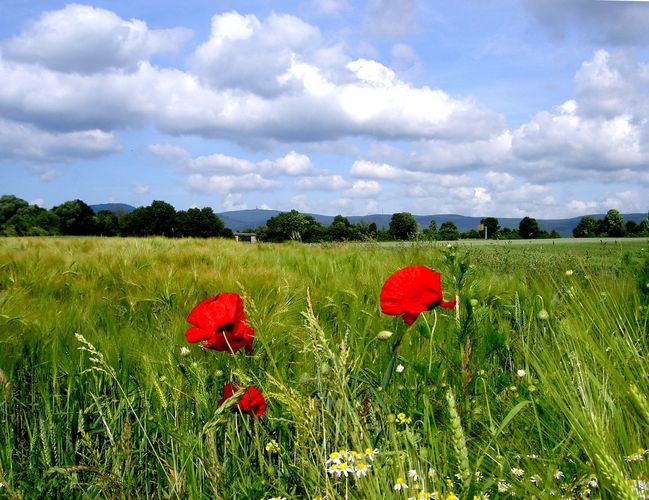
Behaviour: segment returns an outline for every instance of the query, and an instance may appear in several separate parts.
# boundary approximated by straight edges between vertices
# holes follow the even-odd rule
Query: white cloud
[[[249,208],[248,204],[243,200],[243,195],[240,193],[229,193],[224,196],[223,203],[223,208],[225,211],[244,210]]]
[[[150,190],[150,186],[144,184],[136,183],[133,187],[133,192],[137,194],[147,194]]]
[[[347,182],[341,175],[320,175],[316,176],[310,176],[304,177],[297,181],[295,186],[299,189],[304,190],[333,191],[342,189],[348,186]]]
[[[31,205],[35,205],[43,208],[44,202],[43,198],[37,198],[30,202]]]
[[[0,119],[0,161],[17,160],[54,163],[59,162],[67,162],[79,159],[89,159],[98,158],[119,152],[121,148],[113,134],[97,130],[89,130],[74,132],[57,133],[49,132],[30,126],[6,120]]]
[[[284,91],[279,77],[290,68],[294,54],[313,51],[321,45],[319,29],[291,15],[272,14],[263,22],[253,15],[242,15],[233,11],[212,17],[212,27],[210,39],[198,47],[191,60],[191,68],[203,80],[215,88],[244,90],[266,97],[277,95]]]
[[[262,191],[275,189],[279,187],[279,182],[267,179],[258,174],[249,173],[242,175],[213,175],[193,174],[188,178],[187,185],[190,191],[197,192],[205,194],[218,193],[226,194],[236,192]]]
[[[309,157],[303,154],[296,153],[295,151],[291,151],[283,157],[276,160],[270,166],[270,168],[276,168],[281,172],[287,175],[302,175],[309,172],[312,168],[311,161]]]
[[[351,188],[345,192],[345,196],[351,198],[371,198],[376,196],[381,193],[382,189],[381,185],[376,181],[372,180],[358,180],[353,183]]]
[[[89,73],[111,69],[134,70],[138,63],[145,61],[156,53],[176,52],[181,44],[191,35],[191,31],[179,28],[170,30],[150,30],[143,21],[135,20],[125,21],[110,11],[85,5],[71,4],[62,9],[44,13],[39,19],[26,27],[20,35],[11,38],[0,45],[3,55],[13,60],[39,64],[54,70],[68,72]]]
[[[47,60],[8,59],[0,54],[0,115],[48,130],[75,131],[92,129],[109,130],[139,128],[151,123],[163,132],[174,135],[193,135],[237,141],[243,144],[262,144],[266,141],[294,142],[333,140],[345,137],[366,136],[384,139],[447,138],[469,137],[482,139],[501,132],[504,126],[504,117],[475,104],[471,98],[455,99],[441,90],[411,86],[397,79],[393,70],[376,61],[361,59],[350,62],[341,45],[325,46],[317,28],[293,16],[273,14],[264,20],[231,12],[214,17],[211,38],[197,49],[189,64],[193,72],[154,67],[146,58],[152,53],[145,50],[130,52],[118,61],[99,60],[96,68],[88,66],[83,55],[70,52],[70,62],[64,64],[52,56]],[[65,26],[77,22],[76,9],[64,9],[56,13]],[[27,46],[38,41],[40,31],[27,31],[21,35],[20,44]],[[129,71],[90,72],[96,69],[130,64]],[[91,46],[102,41],[100,29],[97,42],[90,33],[86,45]],[[128,23],[111,14],[111,22]],[[99,11],[100,19],[109,11]]]
[[[189,159],[189,155],[185,150],[174,144],[151,144],[148,148],[149,152],[160,159],[173,164],[182,165],[188,163]]]
[[[501,191],[505,190],[513,185],[514,181],[514,177],[510,174],[505,172],[488,171],[485,175],[485,180],[488,185],[492,188],[497,191]]]

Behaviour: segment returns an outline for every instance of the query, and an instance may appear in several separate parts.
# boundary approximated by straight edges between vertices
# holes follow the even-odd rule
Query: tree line
[[[200,209],[194,208],[178,211],[171,205],[163,201],[154,201],[148,206],[139,207],[130,212],[119,213],[109,210],[101,210],[96,213],[89,205],[78,199],[65,202],[48,210],[35,205],[30,205],[26,201],[11,195],[0,196],[0,235],[11,236],[80,235],[117,236],[152,236],[156,235],[171,237],[232,237],[232,231],[226,227],[220,218],[208,207]]]
[[[89,205],[78,199],[65,202],[48,210],[11,195],[0,196],[0,235],[11,236],[78,235],[194,237],[232,237],[233,233],[209,207],[177,211],[171,204],[155,200],[148,206],[139,207],[130,212],[117,213],[110,210],[100,210],[96,214]],[[435,219],[427,227],[421,229],[413,215],[407,212],[394,213],[387,228],[378,228],[375,222],[352,224],[345,216],[337,215],[329,226],[324,226],[310,215],[292,209],[269,218],[264,226],[246,231],[256,233],[257,240],[271,242],[293,240],[306,242],[349,241],[362,241],[366,240],[389,241],[481,239],[524,239],[561,238],[556,229],[549,233],[541,228],[535,218],[524,217],[517,228],[502,228],[497,217],[481,218],[481,228],[460,232],[453,221],[444,221],[438,229]],[[600,237],[649,236],[649,220],[645,219],[639,224],[632,221],[625,222],[618,210],[610,210],[601,221],[590,215],[583,217],[573,231],[573,237]]]

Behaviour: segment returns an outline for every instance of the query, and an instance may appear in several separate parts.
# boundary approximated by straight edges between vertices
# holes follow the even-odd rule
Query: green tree
[[[552,239],[560,239],[561,237],[560,233],[555,229],[553,229],[549,235],[549,238]]]
[[[266,230],[262,232],[266,241],[273,241],[278,242],[295,239],[307,242],[317,241],[323,237],[323,228],[312,216],[301,213],[294,209],[289,212],[284,212],[270,218],[266,223]]]
[[[450,221],[443,222],[440,228],[438,234],[440,240],[445,241],[453,241],[459,239],[459,232],[457,227],[454,222]]]
[[[605,234],[610,237],[620,237],[625,235],[624,227],[624,220],[620,212],[614,209],[610,209],[607,213],[603,220],[603,229]]]
[[[438,234],[436,220],[432,219],[429,224],[427,228],[423,230],[423,235],[424,239],[431,241],[434,241],[438,239]]]
[[[597,219],[591,215],[586,216],[581,218],[581,219],[577,226],[572,231],[574,237],[576,238],[595,237],[597,234]]]
[[[480,220],[480,223],[483,224],[486,229],[487,233],[487,238],[495,239],[498,235],[500,228],[499,222],[498,218],[492,217],[487,217]],[[484,237],[484,232],[482,232],[481,236]]]
[[[343,241],[350,240],[353,232],[351,224],[347,218],[340,215],[336,215],[333,220],[331,224],[327,229],[327,233],[330,239],[334,241]]]
[[[53,208],[52,211],[59,219],[60,223],[60,232],[64,235],[90,235],[95,234],[95,226],[94,224],[95,214],[91,207],[80,199],[76,199],[71,201],[67,201]]]
[[[106,236],[116,236],[119,232],[119,221],[117,216],[112,210],[101,210],[95,215],[94,220],[95,230],[97,235]]]
[[[174,235],[175,228],[174,227],[175,208],[170,204],[166,202],[158,200],[154,200],[148,208],[150,213],[150,225],[148,234],[155,235],[160,235],[170,237]]]
[[[460,239],[478,239],[482,238],[481,234],[475,229],[471,229],[467,231],[460,234]]]
[[[375,222],[371,222],[368,226],[368,234],[370,238],[375,239],[376,239],[378,234],[378,230],[377,226]]]
[[[533,239],[539,237],[540,229],[537,221],[535,218],[525,217],[520,221],[518,231],[520,236],[525,239]]]
[[[55,214],[35,205],[22,206],[4,225],[2,233],[9,236],[39,236],[59,234],[59,219]]]
[[[389,232],[392,239],[405,241],[415,237],[418,231],[418,225],[413,215],[407,212],[393,214],[389,224]]]
[[[12,217],[17,213],[19,209],[28,207],[29,206],[28,202],[13,195],[4,195],[0,197],[0,228]]]
[[[502,228],[499,232],[500,238],[502,239],[509,240],[520,239],[520,234],[519,234],[517,229],[509,228]]]

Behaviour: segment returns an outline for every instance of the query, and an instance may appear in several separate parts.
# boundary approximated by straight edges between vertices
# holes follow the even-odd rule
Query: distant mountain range
[[[265,225],[268,219],[282,212],[275,210],[250,209],[224,212],[216,214],[223,220],[225,226],[235,231],[241,231],[245,229],[253,229]],[[438,228],[446,221],[452,221],[461,233],[476,228],[483,217],[473,217],[454,214],[436,214],[434,215],[413,215],[420,227],[425,228],[430,224],[431,220],[435,220]],[[572,236],[572,231],[577,225],[583,216],[564,219],[537,219],[540,228],[549,232],[555,230],[563,237]],[[371,214],[362,216],[347,216],[348,220],[353,224],[361,222],[368,224],[373,222],[380,228],[387,228],[393,214]],[[95,212],[102,210],[111,210],[120,214],[127,213],[135,209],[132,205],[118,203],[91,205]],[[518,228],[521,218],[498,218],[501,228]],[[646,213],[621,214],[625,221],[633,220],[638,224],[647,217]],[[330,225],[334,217],[326,215],[314,214],[309,214],[322,225]],[[597,219],[602,219],[606,214],[591,214]]]

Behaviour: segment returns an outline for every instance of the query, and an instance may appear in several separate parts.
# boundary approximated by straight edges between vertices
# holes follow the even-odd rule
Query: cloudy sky
[[[77,197],[89,203],[123,202],[138,206],[162,199],[179,208],[211,206],[218,212],[246,208],[296,209],[314,213],[355,215],[399,212],[510,217],[529,215],[539,218],[569,217],[617,209],[623,212],[646,212],[649,208],[649,2],[582,0],[361,0],[258,0],[110,1],[70,4],[56,0],[0,0],[0,194],[13,194],[47,208]]]

